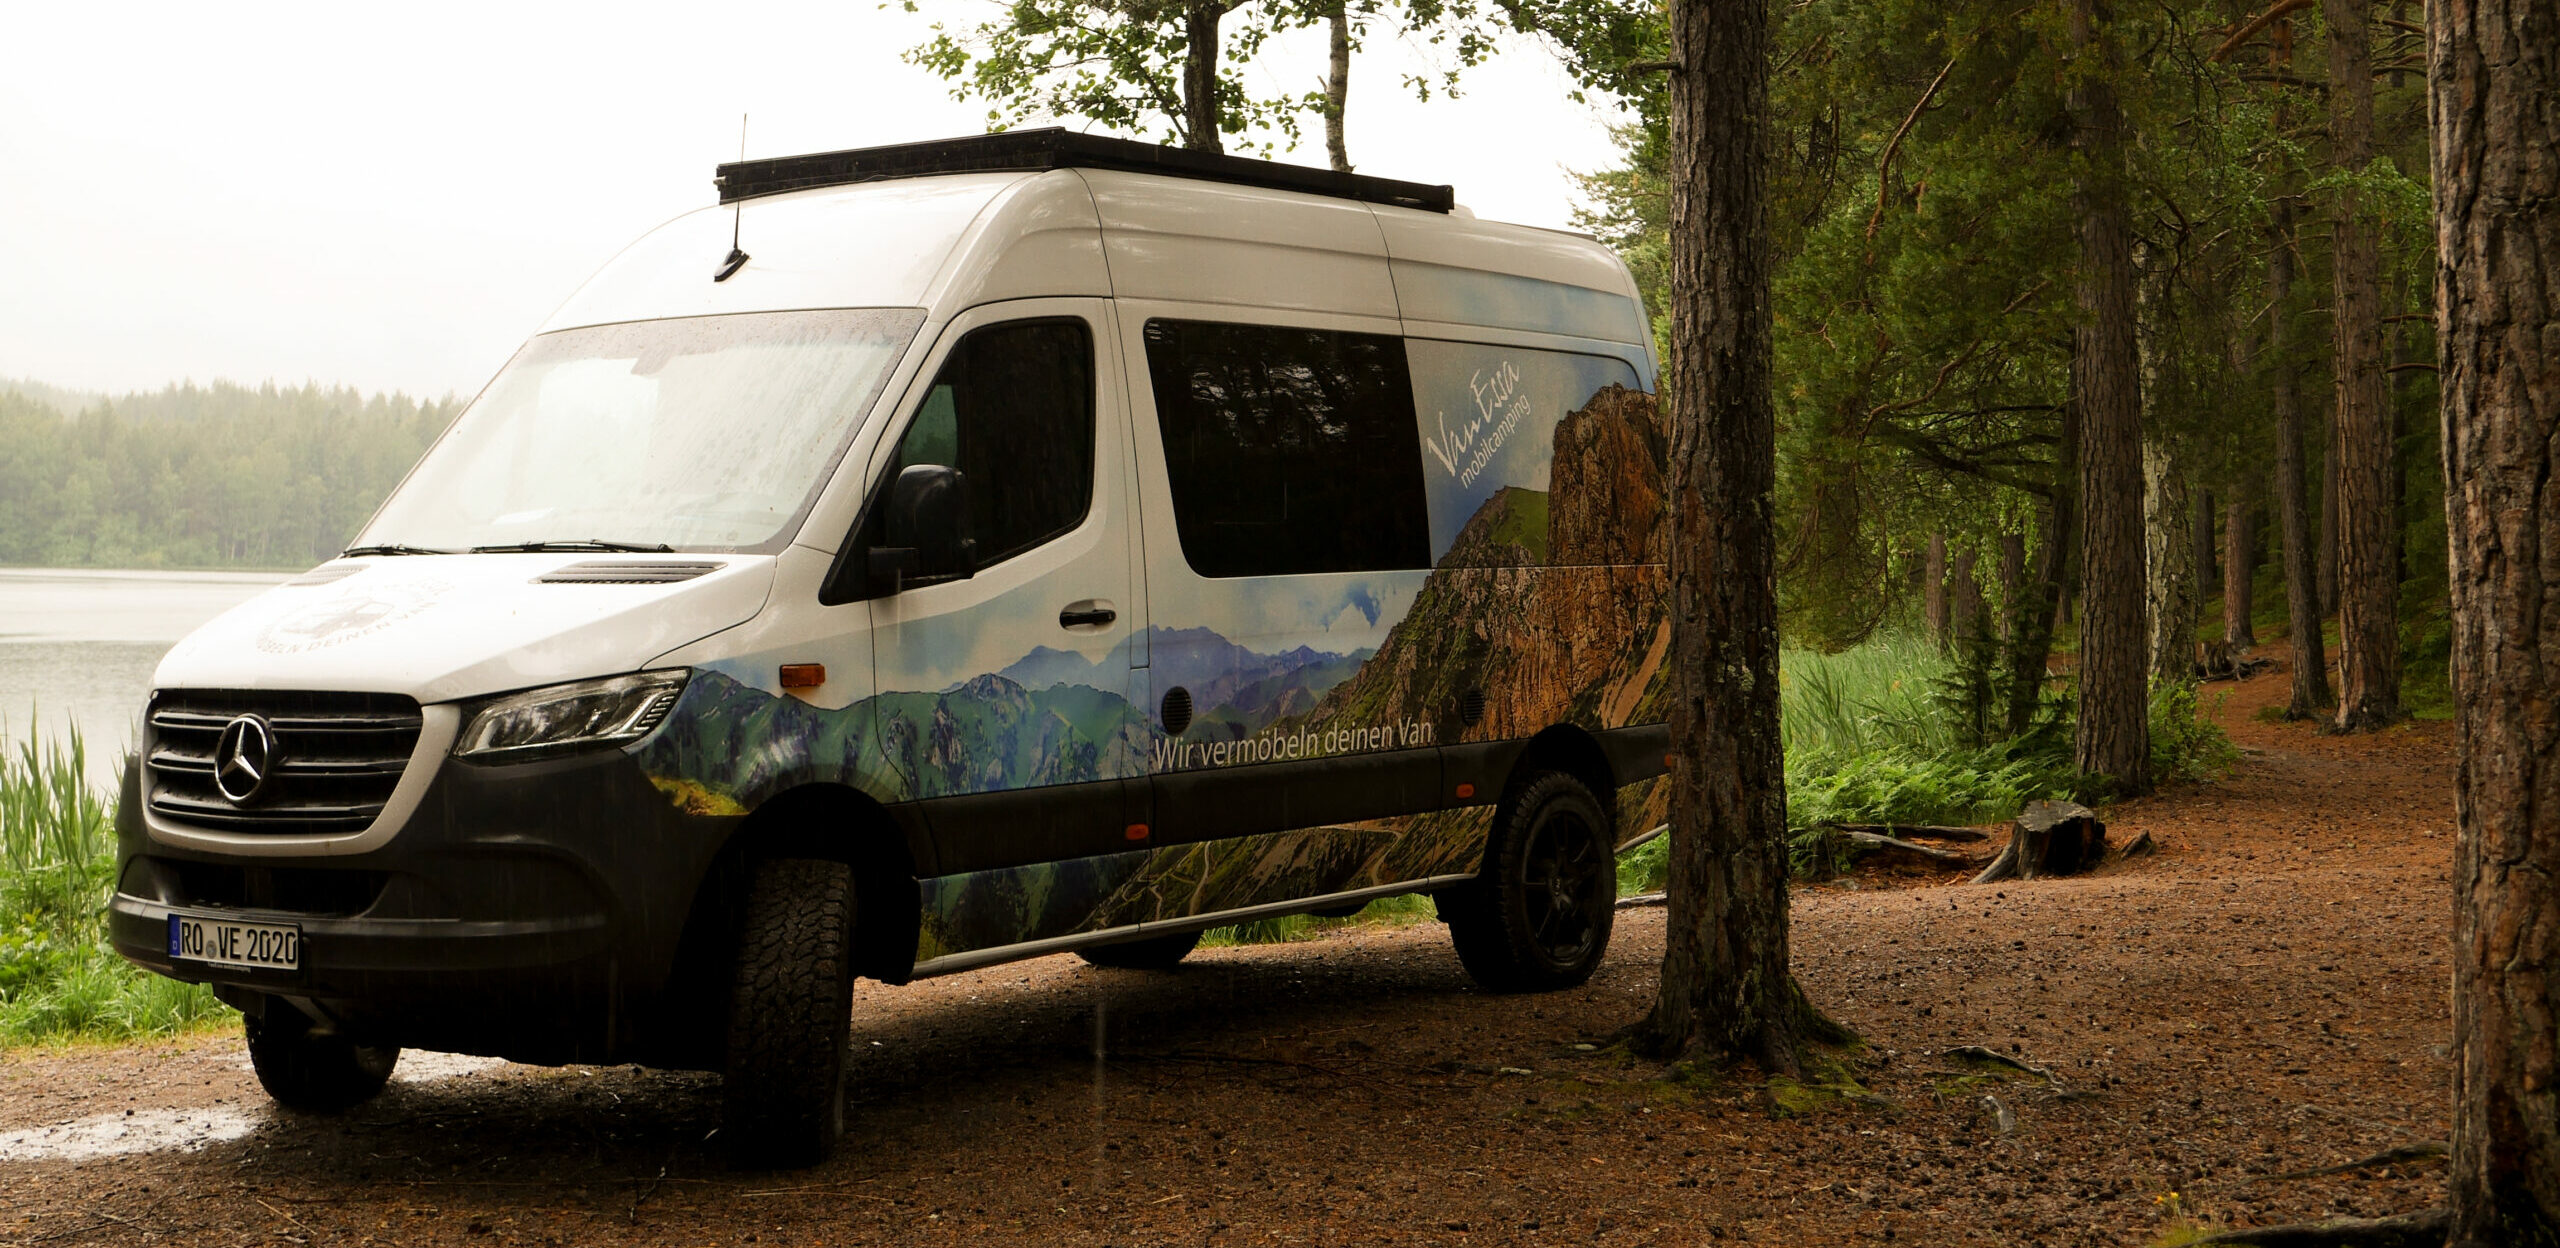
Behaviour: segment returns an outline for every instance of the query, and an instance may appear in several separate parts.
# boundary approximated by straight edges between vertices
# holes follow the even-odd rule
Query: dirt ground
[[[2073,880],[1987,886],[1866,880],[1804,888],[1795,902],[1796,965],[1811,997],[1866,1038],[1847,1065],[1864,1093],[1810,1098],[1744,1070],[1680,1075],[1610,1054],[1604,1039],[1646,1008],[1663,942],[1660,909],[1622,910],[1608,964],[1586,989],[1542,997],[1488,997],[1469,985],[1437,924],[1357,929],[1308,943],[1204,951],[1174,974],[1103,971],[1063,956],[858,996],[856,1114],[840,1158],[814,1172],[739,1174],[718,1160],[716,1085],[702,1076],[404,1059],[410,1078],[342,1121],[279,1116],[264,1104],[236,1037],[0,1057],[0,1242],[20,1244],[817,1244],[1014,1242],[1103,1245],[1420,1244],[2149,1244],[2192,1219],[2232,1225],[2406,1210],[2440,1199],[2442,1163],[2431,1157],[2311,1178],[2285,1177],[2444,1137],[2454,744],[2449,724],[2411,724],[2374,737],[2338,739],[2252,717],[2287,690],[2284,669],[2208,688],[2206,704],[2248,753],[2232,778],[2114,808],[2117,841],[2147,829],[2164,851]],[[2055,1083],[1940,1056],[1960,1044],[1987,1045],[2052,1071]]]

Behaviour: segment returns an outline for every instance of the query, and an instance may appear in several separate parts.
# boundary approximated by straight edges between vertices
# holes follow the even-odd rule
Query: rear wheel
[[[739,941],[728,1019],[723,1090],[723,1130],[733,1160],[755,1167],[798,1167],[823,1161],[842,1134],[856,908],[853,875],[846,864],[819,860],[781,859],[758,864],[751,879]]]
[[[1615,859],[1604,808],[1578,778],[1552,771],[1532,776],[1503,810],[1488,840],[1483,867],[1476,880],[1438,895],[1438,906],[1463,965],[1480,986],[1500,992],[1553,991],[1585,983],[1604,957],[1615,915]]]
[[[1202,937],[1201,931],[1189,931],[1079,950],[1079,956],[1092,965],[1116,969],[1167,970],[1174,967],[1196,948]]]
[[[398,1047],[359,1045],[332,1034],[315,1034],[309,1019],[282,1002],[271,1002],[264,1018],[250,1017],[245,1020],[245,1036],[254,1071],[263,1087],[277,1103],[295,1111],[324,1114],[340,1114],[380,1094],[401,1054]]]

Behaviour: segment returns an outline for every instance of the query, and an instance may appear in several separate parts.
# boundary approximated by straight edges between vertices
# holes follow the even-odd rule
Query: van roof
[[[713,178],[722,204],[812,188],[970,172],[1032,172],[1068,168],[1099,169],[1160,175],[1299,192],[1442,213],[1451,212],[1455,195],[1452,186],[1423,184],[1078,133],[1053,127],[895,145],[722,163]]]

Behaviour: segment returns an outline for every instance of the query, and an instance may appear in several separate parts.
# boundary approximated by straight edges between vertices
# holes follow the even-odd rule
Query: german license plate
[[[169,951],[172,958],[245,968],[290,970],[299,969],[300,937],[298,926],[248,922],[173,912],[169,917]]]

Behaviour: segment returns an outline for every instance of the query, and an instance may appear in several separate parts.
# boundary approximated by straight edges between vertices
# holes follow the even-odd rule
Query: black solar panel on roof
[[[798,190],[892,179],[970,172],[1007,172],[1086,168],[1155,174],[1306,193],[1446,213],[1455,205],[1453,188],[1224,155],[1046,128],[806,155],[746,160],[718,165],[714,181],[723,204]]]

